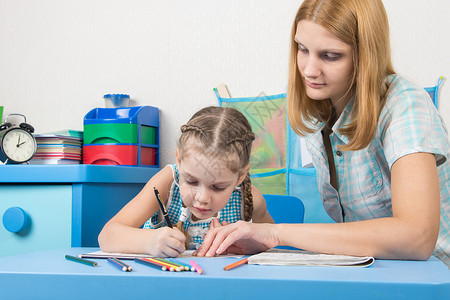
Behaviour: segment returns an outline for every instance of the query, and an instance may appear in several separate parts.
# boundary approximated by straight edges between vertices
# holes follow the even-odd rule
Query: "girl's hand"
[[[175,228],[166,227],[162,227],[157,229],[149,230],[150,237],[147,243],[147,253],[157,257],[177,257],[186,250],[185,245],[185,241],[186,237],[181,231]]]
[[[274,233],[274,224],[258,224],[241,221],[235,223],[222,226],[219,222],[214,220],[211,224],[210,229],[206,235],[203,244],[196,252],[196,256],[212,256],[229,253],[240,254],[252,254],[263,251],[276,246],[279,244],[278,239]]]

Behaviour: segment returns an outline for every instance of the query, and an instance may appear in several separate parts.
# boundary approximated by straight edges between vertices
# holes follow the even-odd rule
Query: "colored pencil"
[[[180,268],[180,271],[184,271],[186,270],[185,265],[180,264],[169,259],[155,258],[153,258],[159,260],[166,263],[170,264],[178,268]]]
[[[112,263],[114,266],[121,270],[125,272],[128,271],[132,271],[132,267],[126,264],[115,258],[111,257],[110,257],[106,259],[108,260],[108,262]]]
[[[172,267],[175,269],[173,270],[178,272],[184,270],[184,267],[182,267],[177,264],[171,262],[167,260],[160,258],[153,257],[151,258],[147,258],[150,259],[155,260],[170,267]]]
[[[187,271],[195,271],[195,268],[187,264],[177,260],[173,258],[171,258],[168,260],[174,263],[176,263],[183,267]]]
[[[107,261],[114,265],[117,268],[125,272],[128,270],[127,267],[124,266],[113,259],[111,258],[107,258]]]
[[[244,258],[246,259],[243,259],[228,265],[223,268],[226,271],[230,270],[239,266],[246,264],[248,262],[248,258]]]
[[[127,271],[132,271],[132,267],[128,265],[120,260],[114,257],[112,259],[119,263],[120,264],[127,268]]]
[[[167,212],[166,211],[165,207],[162,201],[158,190],[154,187],[154,192],[161,210],[162,213],[166,221],[167,225],[171,228],[173,228],[173,227]]]
[[[165,266],[169,271],[174,271],[176,270],[174,266],[166,263],[164,263],[158,260],[156,260],[152,258],[143,258],[143,260],[148,261],[150,261],[161,266]]]
[[[193,260],[191,258],[190,263],[193,267],[194,265],[194,269],[195,268],[197,273],[200,275],[204,272],[203,271],[201,267]]]
[[[69,260],[80,263],[95,267],[97,266],[97,262],[89,260],[84,259],[77,257],[69,255],[65,255],[65,257],[68,261]]]
[[[163,266],[160,265],[150,261],[147,261],[141,258],[135,258],[134,261],[141,264],[158,269],[163,271],[167,271],[168,270],[167,267]]]

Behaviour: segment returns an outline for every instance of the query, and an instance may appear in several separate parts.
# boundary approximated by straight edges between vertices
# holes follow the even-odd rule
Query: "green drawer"
[[[149,144],[153,145],[156,144],[156,129],[155,127],[147,126],[141,126],[141,144]]]
[[[84,144],[138,144],[138,124],[111,123],[106,124],[84,124]],[[156,128],[148,126],[141,126],[141,144],[156,144]]]

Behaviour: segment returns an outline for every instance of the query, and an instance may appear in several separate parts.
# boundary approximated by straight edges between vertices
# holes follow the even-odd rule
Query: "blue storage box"
[[[155,164],[150,166],[159,166],[159,112],[158,108],[150,106],[138,106],[134,107],[104,108],[96,108],[88,112],[84,118],[84,136],[85,136],[83,148],[84,155],[91,157],[95,156],[97,161],[107,161],[109,151],[105,151],[105,156],[102,160],[102,153],[98,153],[99,149],[106,149],[100,146],[106,146],[118,148],[117,146],[132,146],[137,149],[137,153],[132,154],[137,156],[137,161],[135,166],[149,166],[148,164],[141,164],[142,161],[149,161],[141,158],[142,153],[149,153],[150,149],[155,155],[154,160]],[[94,163],[90,160],[84,160],[84,163],[89,164]],[[122,161],[132,161],[124,157]],[[129,154],[124,153],[125,156]]]

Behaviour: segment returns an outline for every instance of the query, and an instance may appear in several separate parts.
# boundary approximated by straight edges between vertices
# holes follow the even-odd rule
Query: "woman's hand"
[[[186,237],[181,231],[175,228],[163,227],[161,228],[148,230],[149,234],[149,237],[146,243],[147,245],[147,253],[157,257],[177,257],[186,250],[185,245],[185,241]]]
[[[223,224],[222,226],[218,220],[213,220],[203,242],[202,246],[194,253],[198,256],[215,256],[215,255],[231,253],[238,254],[252,254],[267,250],[278,245],[278,240],[273,232],[274,224],[258,224],[241,221],[231,224]]]

